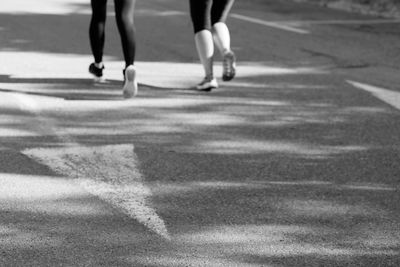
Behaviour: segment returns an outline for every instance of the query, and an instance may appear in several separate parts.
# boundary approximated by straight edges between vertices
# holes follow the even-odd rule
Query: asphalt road
[[[265,0],[237,1],[229,20],[233,46],[239,60],[237,79],[209,93],[199,93],[189,88],[203,77],[193,42],[187,0],[138,0],[137,10],[139,97],[129,100],[122,100],[122,53],[110,3],[106,48],[106,83],[94,83],[86,71],[91,60],[87,32],[91,11],[87,0],[2,0],[0,12],[0,266],[384,266],[400,266],[400,234],[399,184],[400,172],[400,52],[399,21],[347,13],[289,1]],[[221,74],[221,67],[217,56],[216,74]]]

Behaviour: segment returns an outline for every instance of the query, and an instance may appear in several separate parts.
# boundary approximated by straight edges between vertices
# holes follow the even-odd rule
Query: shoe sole
[[[236,59],[234,54],[232,53],[230,53],[224,56],[224,63],[222,80],[225,81],[229,81],[233,79],[235,77],[236,73]],[[230,67],[225,67],[228,65]]]
[[[219,87],[217,86],[208,86],[210,87],[202,88],[196,88],[197,92],[198,91],[208,92],[214,89],[216,89]]]
[[[93,81],[96,83],[107,83],[107,80],[103,77],[99,77],[93,74],[92,73],[93,77]]]
[[[136,70],[132,67],[128,67],[125,71],[125,80],[123,88],[123,94],[124,98],[131,98],[137,95],[138,91],[137,81],[136,80]]]
[[[218,83],[216,82],[211,82],[206,85],[208,86],[202,87],[198,87],[199,85],[194,88],[198,91],[205,91],[207,92],[218,88]]]

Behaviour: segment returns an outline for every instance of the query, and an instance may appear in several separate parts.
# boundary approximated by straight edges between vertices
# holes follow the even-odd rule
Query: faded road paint
[[[310,32],[306,30],[300,29],[290,26],[283,24],[285,23],[273,22],[267,21],[250,17],[238,14],[232,14],[231,17],[237,19],[265,26],[279,29],[300,34],[310,34]]]
[[[134,150],[134,146],[131,144],[89,147],[83,146],[76,142],[70,135],[58,133],[55,120],[48,118],[45,120],[40,120],[41,112],[39,105],[34,98],[24,94],[13,94],[20,106],[20,109],[35,115],[40,122],[36,125],[37,131],[55,136],[66,146],[62,148],[39,148],[23,151],[24,154],[48,166],[56,172],[64,176],[73,178],[90,193],[111,204],[164,238],[169,239],[169,234],[162,219],[157,214],[155,210],[150,207],[149,202],[151,195],[151,191],[144,183],[144,179],[139,169],[139,162]],[[61,101],[57,99],[45,98],[51,101]]]
[[[56,149],[44,149],[40,148],[23,151],[25,154],[52,168],[56,172],[64,176],[73,178],[90,193],[110,203],[154,232],[165,238],[169,239],[169,235],[163,221],[149,205],[149,199],[151,196],[151,190],[144,184],[144,180],[138,167],[139,166],[138,159],[133,150],[133,145],[107,145],[109,146],[86,147],[81,146]]]

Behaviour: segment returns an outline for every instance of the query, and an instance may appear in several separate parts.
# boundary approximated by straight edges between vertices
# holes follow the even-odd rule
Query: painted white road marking
[[[231,14],[231,17],[241,20],[270,27],[288,31],[297,33],[302,34],[308,34],[312,33],[308,30],[300,29],[301,27],[309,25],[365,25],[388,24],[399,24],[400,20],[396,19],[397,20],[391,19],[392,20],[387,19],[365,20],[320,20],[286,21],[267,21],[259,19],[238,14]]]
[[[377,87],[370,85],[348,80],[347,82],[356,88],[364,90],[370,93],[374,96],[395,108],[400,110],[400,92],[397,92],[382,88]]]
[[[296,33],[301,34],[310,34],[310,32],[306,30],[300,29],[290,26],[283,24],[285,23],[276,22],[272,22],[254,18],[238,14],[231,14],[231,17],[241,20],[270,27],[279,29]]]
[[[105,145],[107,146],[85,147],[81,146],[55,149],[41,148],[27,150],[22,152],[30,157],[50,167],[56,172],[66,177],[70,177],[74,179],[90,193],[111,204],[159,235],[167,239],[170,238],[163,220],[158,216],[154,209],[150,207],[149,202],[151,195],[150,189],[144,184],[144,180],[138,166],[139,166],[138,159],[133,149],[133,145]]]
[[[159,217],[154,209],[150,207],[149,202],[151,195],[151,191],[145,184],[139,168],[138,158],[134,152],[134,146],[130,144],[120,145],[112,145],[92,147],[85,147],[75,141],[70,135],[57,132],[57,122],[53,119],[49,118],[41,119],[41,110],[35,98],[24,94],[17,94],[12,94],[16,99],[21,109],[35,115],[40,122],[36,126],[38,131],[56,136],[66,147],[60,148],[39,148],[22,151],[24,154],[48,166],[56,172],[64,176],[74,178],[84,188],[90,193],[109,203],[123,211],[127,215],[135,219],[152,231],[165,238],[170,239],[169,235],[163,220]],[[58,99],[44,98],[39,98],[43,100],[46,99],[53,101],[63,101]]]
[[[400,20],[399,20],[377,19],[379,20],[312,20],[292,21],[285,21],[284,24],[295,26],[310,25],[363,25],[368,24],[366,25],[383,24],[399,24]]]

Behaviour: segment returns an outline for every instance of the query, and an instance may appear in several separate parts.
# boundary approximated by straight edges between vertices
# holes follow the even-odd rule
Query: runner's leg
[[[102,63],[105,38],[105,28],[107,8],[107,0],[91,0],[92,14],[89,30],[89,34],[92,53],[95,59],[95,63],[99,64]]]
[[[230,81],[235,77],[236,73],[236,58],[234,54],[231,49],[231,42],[229,30],[225,22],[232,7],[234,0],[214,0],[213,5],[211,11],[211,17],[212,29],[214,40],[220,52],[223,57],[223,70],[222,79],[225,81]]]
[[[138,92],[138,85],[136,75],[136,69],[133,65],[135,61],[136,45],[135,31],[134,18],[134,11],[136,0],[114,0],[116,17],[117,26],[120,34],[121,40],[125,63],[125,68],[123,72],[124,76],[123,94],[124,98],[130,98],[136,96]]]
[[[125,62],[126,67],[134,64],[135,59],[136,47],[136,42],[134,20],[134,9],[136,0],[114,0],[115,5],[116,19],[118,28],[121,38],[122,46]],[[93,0],[91,1],[97,1]]]
[[[211,11],[211,17],[212,29],[215,42],[220,51],[223,56],[226,52],[231,50],[231,42],[229,30],[225,22],[232,7],[234,0],[214,0]]]
[[[190,0],[190,12],[195,34],[195,40],[197,51],[205,72],[206,78],[211,79],[213,78],[213,61],[214,47],[212,34],[210,30],[211,28],[211,23],[210,14],[211,10],[212,0]]]

